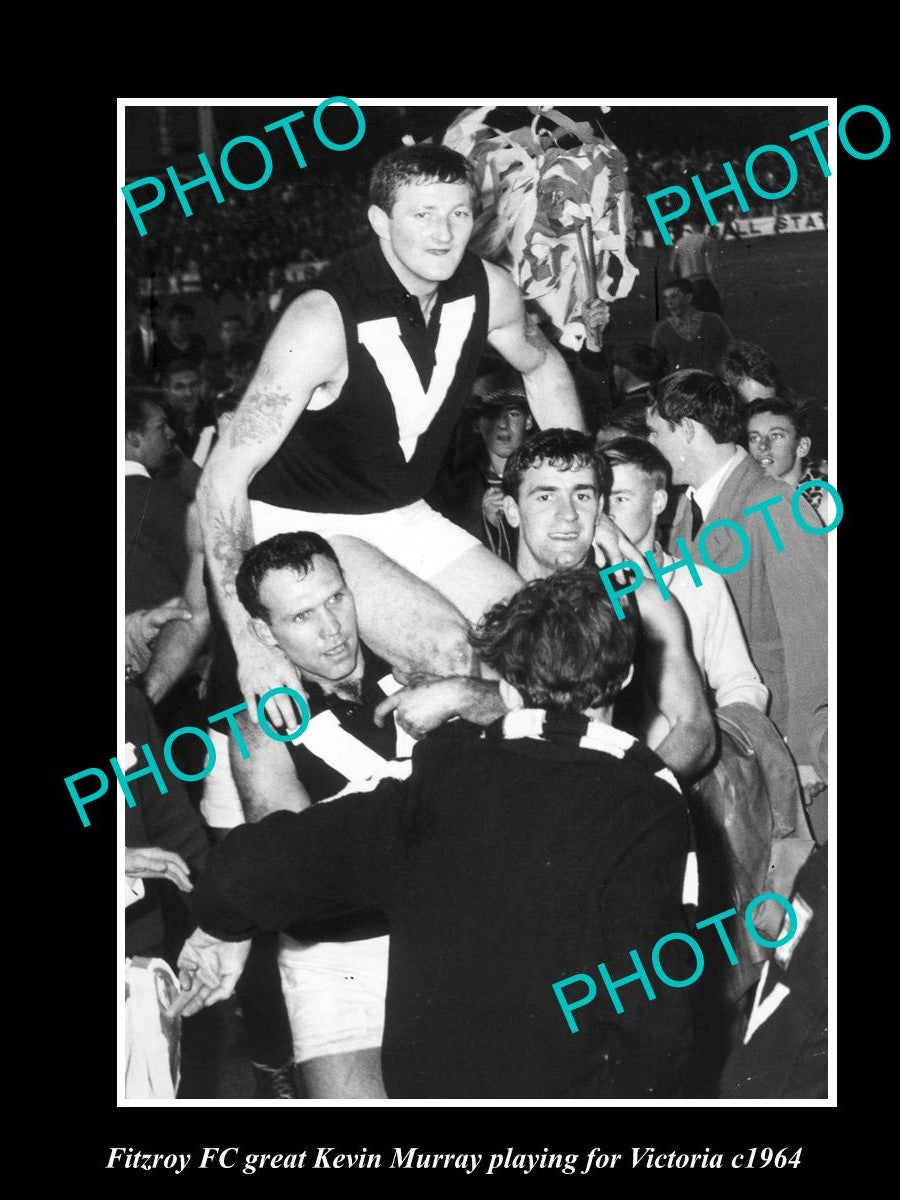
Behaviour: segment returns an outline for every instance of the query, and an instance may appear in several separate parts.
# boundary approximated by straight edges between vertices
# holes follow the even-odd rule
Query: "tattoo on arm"
[[[252,533],[249,520],[246,516],[239,514],[237,501],[232,501],[229,513],[225,513],[221,507],[213,506],[209,512],[211,534],[210,547],[212,558],[222,565],[219,576],[224,596],[229,597],[236,595],[235,578],[245,552],[253,543]]]
[[[230,431],[231,444],[235,447],[263,442],[279,431],[285,409],[292,402],[293,397],[284,391],[274,390],[257,390],[249,393],[231,424]]]

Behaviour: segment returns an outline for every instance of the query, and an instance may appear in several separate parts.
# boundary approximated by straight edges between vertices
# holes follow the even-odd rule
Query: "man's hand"
[[[601,513],[595,527],[595,535],[605,539],[605,543],[612,547],[614,538],[618,549],[618,559],[612,561],[621,561],[627,559],[639,562],[643,556],[642,552],[635,546],[623,531],[607,514]],[[597,530],[601,531],[598,536]]]
[[[189,868],[183,858],[175,852],[156,847],[125,848],[125,874],[130,877],[153,878],[167,878],[185,893],[193,891]]]
[[[599,567],[606,566],[629,560],[637,563],[643,570],[642,553],[606,513],[600,512],[596,520],[593,544]],[[621,571],[617,577],[621,576]]]
[[[306,697],[297,671],[280,649],[265,645],[249,630],[236,641],[235,646],[238,663],[237,676],[243,697],[247,704],[250,719],[258,724],[257,702],[264,694],[274,688],[288,687]],[[266,705],[266,716],[271,723],[287,732],[297,728],[298,715],[290,696],[283,693],[270,699]]]
[[[193,617],[191,610],[186,604],[182,597],[175,597],[153,609],[144,612],[142,625],[145,638],[148,642],[152,642],[162,627],[170,621],[175,620],[189,620]]]
[[[501,522],[504,496],[502,490],[498,487],[494,486],[487,489],[482,500],[482,512],[486,521],[494,527],[499,527]]]
[[[181,597],[175,597],[150,610],[140,610],[126,615],[126,660],[139,673],[145,672],[150,660],[152,646],[161,628],[169,622],[175,620],[188,621],[192,619],[192,612]]]
[[[381,703],[375,711],[376,722],[380,725],[392,710],[396,713],[399,726],[414,737],[420,737],[455,716],[484,728],[506,715],[507,707],[503,700],[496,680],[468,676],[442,677],[415,677],[408,686]]]
[[[460,695],[459,681],[454,678],[443,678],[406,687],[388,697],[377,706],[374,715],[375,723],[381,728],[390,713],[394,712],[398,725],[412,737],[419,738],[441,725],[456,714]]]
[[[586,303],[582,309],[582,319],[586,332],[586,340],[588,349],[597,352],[602,348],[603,334],[610,322],[610,310],[607,302],[597,299]]]
[[[593,542],[598,567],[610,566],[628,559],[641,564],[642,555],[607,514],[600,512],[596,521]]]
[[[179,979],[182,993],[165,1015],[171,1020],[180,1015],[190,1016],[204,1008],[231,996],[245,965],[252,941],[228,942],[222,941],[197,929],[186,942],[178,959]]]
[[[827,784],[822,781],[814,767],[810,764],[800,764],[797,769],[804,798],[804,802],[807,807],[811,805],[817,796],[827,789]]]

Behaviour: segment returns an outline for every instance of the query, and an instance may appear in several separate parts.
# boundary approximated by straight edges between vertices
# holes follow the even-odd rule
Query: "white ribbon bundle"
[[[465,110],[446,131],[443,143],[468,157],[475,165],[483,209],[474,226],[470,249],[510,270],[527,300],[533,301],[552,321],[559,341],[574,349],[580,348],[586,334],[580,315],[585,304],[598,298],[610,303],[629,294],[638,271],[626,256],[632,218],[625,157],[606,136],[595,134],[588,123],[576,123],[555,109],[531,109],[535,116],[531,125],[505,133],[485,123],[491,107]],[[555,143],[564,134],[572,135],[579,144],[564,150]],[[557,129],[553,134],[537,129],[542,119],[549,119]]]

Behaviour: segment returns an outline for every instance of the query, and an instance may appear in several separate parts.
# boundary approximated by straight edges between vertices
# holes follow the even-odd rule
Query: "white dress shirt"
[[[713,696],[716,709],[737,702],[744,702],[766,713],[769,701],[769,693],[752,661],[734,604],[724,579],[698,562],[695,566],[703,586],[697,587],[687,570],[676,571],[667,577],[666,583],[671,593],[680,604],[688,621],[693,655]],[[657,714],[650,723],[645,740],[652,749],[658,746],[671,729],[663,714]],[[676,560],[657,544],[654,548],[655,559],[662,566],[670,565]]]

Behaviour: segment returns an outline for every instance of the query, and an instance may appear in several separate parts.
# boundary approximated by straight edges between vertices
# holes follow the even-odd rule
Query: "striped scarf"
[[[608,754],[620,760],[625,760],[649,772],[672,787],[680,794],[681,788],[674,774],[655,753],[631,735],[608,724],[590,719],[582,714],[536,709],[519,709],[509,712],[497,725],[490,727],[489,732],[505,739],[528,738],[572,746]]]

